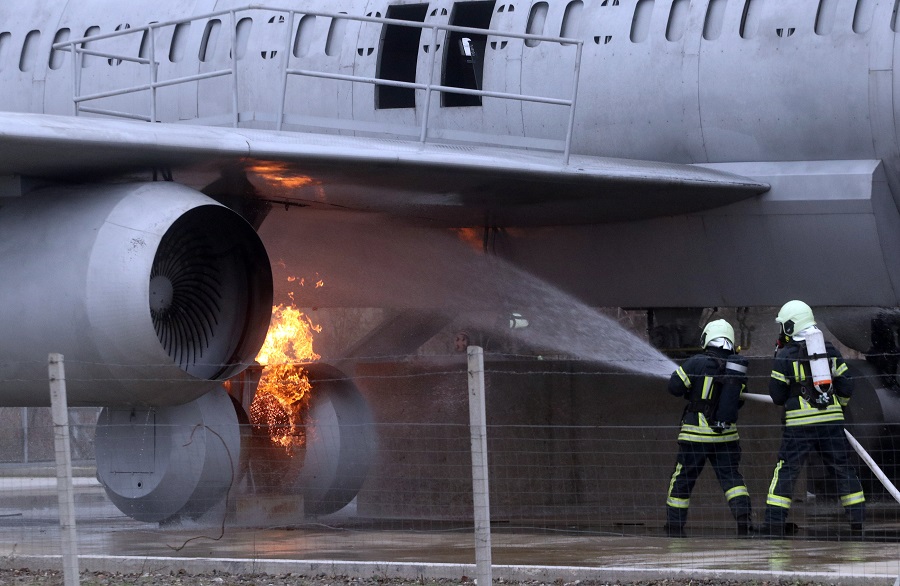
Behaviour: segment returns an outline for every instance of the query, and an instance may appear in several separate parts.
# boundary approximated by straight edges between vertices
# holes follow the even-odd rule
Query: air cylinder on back
[[[748,361],[745,357],[735,354],[727,359],[716,415],[716,421],[730,423],[735,423],[738,418],[738,411],[740,404],[741,393],[746,384]]]

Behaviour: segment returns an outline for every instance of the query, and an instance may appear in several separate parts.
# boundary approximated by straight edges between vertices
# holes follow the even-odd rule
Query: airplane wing
[[[559,153],[464,145],[450,145],[367,137],[142,122],[22,113],[0,113],[0,175],[69,180],[95,180],[155,168],[170,169],[197,178],[194,187],[235,168],[244,172],[262,199],[287,204],[385,213],[449,225],[536,226],[620,221],[686,213],[722,206],[765,192],[769,186],[748,178],[698,166],[572,155],[567,165]]]

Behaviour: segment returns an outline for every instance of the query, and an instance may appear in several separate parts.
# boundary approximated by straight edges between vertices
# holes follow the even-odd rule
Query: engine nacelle
[[[238,420],[233,403],[224,389],[220,388],[186,404],[149,410],[104,408],[98,417],[96,437],[97,476],[111,501],[126,515],[144,522],[176,522],[197,518],[224,500],[240,474],[241,447]]]
[[[195,190],[169,182],[46,188],[4,203],[0,211],[0,341],[0,404],[7,406],[48,406],[47,354],[64,354],[68,400],[71,406],[167,406],[187,403],[211,390],[252,361],[266,335],[272,307],[272,276],[267,254],[255,231],[237,214]]]
[[[897,342],[897,331],[900,326],[900,311],[896,308],[868,307],[827,307],[825,308],[816,308],[816,316],[822,318],[828,328],[843,344],[865,354],[882,353],[896,350]]]
[[[900,461],[897,456],[896,439],[900,433],[900,390],[878,369],[866,360],[847,360],[850,367],[849,375],[855,379],[853,395],[849,403],[849,409],[845,409],[846,428],[869,454],[887,476],[895,485],[900,484]],[[885,494],[884,490],[872,472],[862,465],[858,471],[868,500],[874,494]],[[830,486],[831,490],[836,491],[837,486]]]

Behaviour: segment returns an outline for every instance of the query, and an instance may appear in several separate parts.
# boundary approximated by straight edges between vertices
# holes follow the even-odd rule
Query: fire
[[[248,170],[260,176],[268,183],[290,189],[295,189],[311,185],[315,185],[318,183],[311,177],[303,174],[292,168],[289,164],[282,162],[271,162],[265,163],[261,162],[253,165],[249,166]]]
[[[273,443],[282,446],[290,453],[292,448],[301,446],[305,443],[306,435],[303,423],[309,406],[311,387],[306,371],[298,363],[317,360],[321,357],[313,351],[313,332],[321,332],[321,326],[313,324],[311,320],[294,306],[276,305],[273,309],[272,321],[265,341],[255,360],[264,366],[254,400],[250,407],[250,417],[255,426],[268,428]]]

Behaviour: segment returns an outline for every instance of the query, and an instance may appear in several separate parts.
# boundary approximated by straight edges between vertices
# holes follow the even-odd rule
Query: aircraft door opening
[[[377,74],[377,79],[407,82],[412,83],[416,82],[416,68],[422,28],[415,27],[385,24],[382,35]],[[415,90],[411,88],[377,85],[375,109],[415,108]],[[428,4],[414,4],[412,5],[392,5],[387,8],[386,18],[424,23],[427,12]]]
[[[446,86],[474,90],[480,90],[482,86],[485,50],[487,35],[474,34],[451,31],[446,46],[442,83]],[[485,29],[489,29],[495,1],[484,1],[462,2],[454,4],[450,18],[450,24],[456,26]],[[481,96],[451,93],[443,93],[442,98],[442,105],[446,107],[482,106]]]

